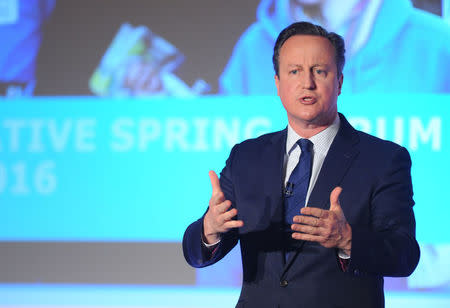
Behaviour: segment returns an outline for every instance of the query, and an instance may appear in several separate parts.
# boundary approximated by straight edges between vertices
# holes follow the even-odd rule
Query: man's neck
[[[333,123],[339,115],[337,113],[336,116],[330,119],[330,120],[320,124],[299,122],[289,119],[289,124],[294,131],[300,136],[303,138],[310,138],[318,134],[329,127],[329,126],[333,124]]]

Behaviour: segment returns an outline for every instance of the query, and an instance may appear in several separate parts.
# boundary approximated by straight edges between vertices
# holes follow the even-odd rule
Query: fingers
[[[339,197],[342,191],[342,187],[336,186],[330,194],[330,207],[329,211],[325,210],[319,208],[309,207],[305,207],[301,209],[301,214],[306,215],[314,216],[320,218],[324,218],[328,217],[330,211],[341,211],[341,205],[340,207]]]
[[[326,218],[328,214],[328,211],[319,208],[311,207],[302,207],[300,213],[304,215],[308,215],[320,218]]]
[[[219,226],[221,226],[222,232],[223,232],[232,228],[234,228],[243,226],[243,222],[240,220],[233,220],[233,219],[237,214],[237,209],[234,208],[219,215],[218,215],[216,219]]]
[[[214,210],[217,218],[217,221],[221,224],[222,224],[233,219],[237,214],[237,209],[233,208],[229,210],[231,203],[228,199],[226,201],[216,206]]]
[[[214,216],[218,216],[223,214],[226,213],[227,211],[231,206],[231,201],[227,200],[225,200],[217,203],[213,203],[213,201],[211,201],[209,206],[210,210],[214,215]],[[233,210],[228,211],[229,212],[234,210],[232,209]],[[234,209],[236,211],[238,210]]]
[[[338,186],[334,188],[330,195],[330,211],[336,210],[340,210],[341,209],[339,200],[339,196],[342,191],[342,188]]]
[[[210,172],[209,170],[209,175],[211,183],[212,189],[212,195],[210,201],[210,206],[215,205],[216,205],[225,201],[225,197],[224,194],[221,189],[220,184],[219,178],[215,172],[211,170]],[[225,211],[226,209],[222,210]]]
[[[295,216],[293,220],[294,224],[290,228],[295,231],[292,235],[293,239],[317,242],[323,246],[328,248],[333,247],[344,249],[350,245],[351,241],[351,228],[347,222],[343,211],[340,205],[339,197],[342,191],[342,187],[335,187],[330,194],[330,206],[329,210],[325,210],[312,207],[306,207],[301,209],[301,215]]]
[[[222,193],[222,191],[220,186],[220,182],[218,177],[216,173],[215,172],[211,170],[210,172],[209,170],[209,175],[212,187],[212,193],[213,195],[217,194]]]
[[[221,212],[221,214],[220,214],[223,220],[226,221],[230,220],[237,215],[237,209],[234,208],[228,211],[226,211],[226,209],[230,208],[229,207],[229,205],[225,210],[225,211]],[[225,201],[224,203],[226,203]],[[230,204],[231,206],[231,203]]]
[[[319,227],[324,226],[324,219],[320,219],[317,217],[306,216],[302,216],[298,215],[300,216],[293,216],[295,217],[293,219],[294,223],[307,225],[315,227]]]
[[[233,219],[237,214],[237,208],[230,208],[232,205],[231,201],[225,199],[225,196],[220,187],[220,183],[218,177],[214,171],[210,171],[209,174],[212,186],[213,192],[211,199],[210,198],[209,210],[205,216],[204,227],[205,235],[210,234],[215,234],[222,233],[226,232],[232,228],[238,228],[243,226],[243,221]]]
[[[315,227],[310,225],[292,224],[294,225],[291,225],[291,229],[294,231],[306,234],[315,235],[322,235],[322,233],[319,227]]]
[[[238,213],[237,209],[233,208],[227,211],[227,210],[231,205],[231,203],[228,199],[220,204],[209,209],[212,215],[211,220],[212,218],[212,226],[216,233],[222,233],[227,231],[232,228],[238,228],[243,226],[243,221],[239,220],[235,220],[233,219]]]
[[[294,219],[294,224],[291,225],[291,229],[294,231],[312,235],[322,235],[326,233],[327,226],[326,219],[321,219],[316,217],[306,216],[295,216]]]
[[[230,208],[232,204],[230,200],[226,200],[225,196],[220,186],[220,182],[218,176],[214,171],[210,171],[209,175],[212,188],[212,195],[209,204],[209,209],[205,215],[203,220],[204,234],[205,238],[208,243],[216,242],[219,237],[220,239],[220,234],[228,231],[233,228],[239,228],[244,225],[242,220],[236,220],[237,210],[236,208]]]
[[[337,243],[341,236],[337,233],[332,231],[326,223],[322,223],[323,220],[318,218],[308,217],[309,218],[308,224],[295,224],[291,225],[291,229],[295,232],[292,234],[292,238],[299,240],[313,241],[317,242],[326,247],[334,247]]]
[[[225,222],[223,226],[225,227],[224,228],[228,230],[234,228],[239,228],[243,226],[244,224],[242,220],[232,220]]]
[[[218,193],[212,194],[210,201],[210,206],[215,206],[220,204],[226,201],[225,196],[222,191]],[[228,205],[227,209],[229,207]]]

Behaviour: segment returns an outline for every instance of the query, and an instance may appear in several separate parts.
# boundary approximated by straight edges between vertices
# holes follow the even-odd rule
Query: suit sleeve
[[[398,148],[390,161],[386,161],[384,169],[373,190],[370,207],[372,220],[370,226],[352,225],[352,246],[351,259],[348,270],[354,274],[364,273],[394,277],[409,276],[417,266],[420,254],[419,246],[415,238],[415,220],[412,208],[414,204],[410,171],[411,167],[411,160],[409,154],[405,148]]]
[[[202,217],[190,225],[186,230],[183,239],[183,252],[186,260],[191,266],[199,268],[211,265],[222,259],[238,242],[238,233],[237,229],[232,229],[221,235],[221,240],[216,247],[212,250],[205,247],[202,242],[203,226],[203,218],[207,211]],[[226,199],[231,201],[233,207],[235,207],[235,198],[232,177],[232,167],[237,151],[238,145],[235,145],[232,150],[230,156],[227,160],[226,165],[220,175],[220,184]]]

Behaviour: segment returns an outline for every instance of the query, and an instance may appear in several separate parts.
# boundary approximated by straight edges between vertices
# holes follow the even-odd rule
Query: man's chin
[[[300,128],[309,129],[313,129],[323,127],[327,127],[331,125],[334,121],[336,116],[336,114],[331,115],[326,117],[322,114],[314,113],[303,113],[303,114],[294,118],[289,118],[289,122],[292,126],[296,126]]]

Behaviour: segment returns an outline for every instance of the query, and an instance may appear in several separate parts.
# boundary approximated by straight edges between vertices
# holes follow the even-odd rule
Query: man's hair
[[[281,48],[286,41],[291,37],[295,35],[309,35],[320,36],[328,39],[333,46],[335,51],[335,61],[337,68],[338,77],[340,77],[345,63],[345,44],[343,38],[339,35],[333,32],[329,32],[322,27],[308,22],[295,22],[281,31],[277,39],[274,47],[274,51],[272,59],[275,72],[278,77],[279,75],[279,56]]]

